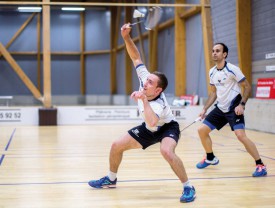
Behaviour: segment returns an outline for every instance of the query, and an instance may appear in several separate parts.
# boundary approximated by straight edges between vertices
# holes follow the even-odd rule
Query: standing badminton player
[[[163,93],[168,84],[166,76],[159,72],[149,73],[142,61],[138,50],[130,36],[131,27],[130,29],[128,24],[124,24],[121,29],[121,34],[125,42],[127,51],[136,69],[137,75],[140,82],[140,86],[139,91],[134,91],[130,97],[137,101],[139,110],[144,120],[142,124],[131,129],[123,136],[112,144],[109,156],[109,161],[110,169],[108,175],[98,180],[93,180],[89,181],[89,186],[96,188],[112,188],[116,187],[117,179],[117,174],[119,166],[122,160],[123,154],[126,150],[141,148],[145,150],[148,147],[157,143],[160,143],[160,151],[165,160],[167,161],[183,185],[183,192],[180,198],[180,202],[190,202],[194,200],[196,196],[195,188],[193,187],[188,179],[186,172],[181,159],[175,154],[175,149],[180,136],[179,124],[175,119]]]
[[[209,133],[215,129],[219,130],[228,123],[240,142],[243,144],[247,151],[254,159],[256,163],[256,170],[252,175],[255,177],[259,177],[267,175],[267,170],[260,157],[257,149],[254,143],[246,136],[244,116],[245,105],[248,99],[251,89],[251,87],[241,70],[236,66],[225,61],[228,54],[228,47],[223,43],[216,43],[213,48],[212,53],[212,58],[217,65],[210,69],[209,75],[210,77],[211,92],[202,111],[199,116],[203,119],[209,107],[217,100],[215,107],[206,117],[202,125],[197,129],[203,146],[206,152],[206,157],[195,166],[200,169],[205,168],[210,165],[217,165],[219,162],[218,158],[213,154],[212,143]],[[241,88],[243,88],[243,92],[241,96]]]

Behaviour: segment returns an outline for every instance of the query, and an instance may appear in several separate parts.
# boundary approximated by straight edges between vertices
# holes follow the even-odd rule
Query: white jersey
[[[156,114],[159,118],[159,120],[156,126],[154,127],[149,127],[146,123],[146,128],[151,131],[153,132],[157,131],[160,127],[167,123],[171,122],[172,120],[176,120],[170,108],[169,104],[168,104],[164,93],[162,92],[160,95],[153,100],[149,101],[149,103],[152,109]],[[136,67],[136,71],[140,82],[139,92],[143,89],[143,85],[146,81],[149,74],[150,74],[144,64],[141,64]],[[138,103],[139,112],[143,119],[144,119],[144,108],[143,103],[139,98]]]
[[[222,111],[225,113],[229,111],[232,105],[239,94],[241,94],[241,88],[238,84],[246,79],[240,68],[232,64],[225,62],[225,66],[221,70],[216,68],[218,67],[216,66],[212,68],[211,68],[209,73],[210,79],[210,84],[215,86],[217,90],[216,92],[217,94],[217,107]]]

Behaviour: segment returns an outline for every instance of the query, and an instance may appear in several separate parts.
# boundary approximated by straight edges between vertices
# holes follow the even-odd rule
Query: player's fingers
[[[133,92],[130,97],[133,98],[135,97],[136,92]]]
[[[125,23],[121,28],[121,30],[126,30],[129,24],[130,23]]]

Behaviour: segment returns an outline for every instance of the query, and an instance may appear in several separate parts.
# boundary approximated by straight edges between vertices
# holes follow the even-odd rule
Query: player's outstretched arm
[[[135,67],[138,65],[143,63],[141,59],[140,53],[139,52],[130,35],[131,29],[128,22],[128,24],[124,24],[121,28],[121,33],[122,37],[124,40],[128,54],[130,57]]]

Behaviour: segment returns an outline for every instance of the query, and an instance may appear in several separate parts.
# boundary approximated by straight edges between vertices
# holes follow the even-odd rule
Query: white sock
[[[118,174],[110,171],[109,170],[108,177],[111,181],[113,181],[117,178],[116,175]]]
[[[189,180],[183,183],[183,187],[187,186],[192,187],[191,182]]]

